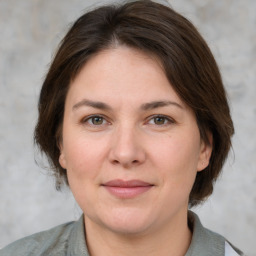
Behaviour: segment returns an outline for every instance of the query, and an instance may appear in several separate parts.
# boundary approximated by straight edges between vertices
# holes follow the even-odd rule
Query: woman
[[[225,92],[219,71],[213,56],[206,43],[191,23],[170,8],[151,1],[142,0],[114,6],[105,6],[86,13],[76,21],[62,41],[43,84],[39,101],[39,115],[35,133],[35,140],[42,152],[46,154],[56,177],[57,189],[65,182],[69,186],[83,212],[80,220],[62,225],[15,242],[1,251],[0,255],[46,255],[88,255],[92,256],[105,255],[198,255],[243,255],[240,251],[230,244],[225,238],[204,228],[195,214],[187,209],[204,201],[213,192],[213,184],[217,179],[231,146],[231,137],[234,131]]]

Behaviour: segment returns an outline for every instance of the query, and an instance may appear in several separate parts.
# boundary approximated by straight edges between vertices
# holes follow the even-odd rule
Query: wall
[[[36,105],[40,88],[49,63],[58,43],[68,28],[70,23],[95,1],[73,0],[58,0],[52,1],[36,0],[0,0],[0,133],[0,248],[12,241],[35,232],[75,219],[79,216],[80,212],[68,190],[61,193],[55,191],[53,178],[47,175],[46,171],[36,165],[35,160],[39,158],[33,146],[33,129],[37,118]],[[233,141],[233,151],[224,169],[223,175],[217,184],[213,195],[205,205],[196,209],[204,224],[208,227],[226,236],[231,241],[251,256],[256,255],[255,241],[256,237],[256,167],[256,99],[256,29],[256,0],[225,0],[221,1],[207,0],[174,0],[170,3],[177,10],[193,21],[208,42],[218,61],[229,96],[236,132]]]

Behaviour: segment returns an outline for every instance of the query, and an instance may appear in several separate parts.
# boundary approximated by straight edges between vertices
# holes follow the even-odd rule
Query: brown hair
[[[178,95],[195,113],[201,137],[205,142],[209,143],[207,134],[211,133],[213,138],[213,149],[209,165],[204,171],[198,172],[194,185],[190,194],[190,205],[193,206],[202,201],[213,192],[213,184],[217,179],[231,146],[231,137],[234,131],[226,96],[220,73],[212,53],[204,40],[193,25],[185,18],[170,8],[148,0],[141,0],[119,5],[111,5],[100,7],[81,16],[72,26],[62,41],[43,83],[38,106],[39,114],[38,121],[35,131],[35,141],[41,151],[45,153],[56,176],[56,185],[59,189],[63,179],[68,183],[66,172],[60,165],[58,160],[60,152],[58,146],[61,137],[65,100],[70,82],[77,74],[89,58],[103,49],[114,47],[116,44],[129,46],[154,55],[159,59],[171,84]]]

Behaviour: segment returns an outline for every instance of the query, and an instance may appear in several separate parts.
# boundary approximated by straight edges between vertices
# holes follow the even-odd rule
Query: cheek
[[[76,177],[74,178],[81,179],[85,174],[88,178],[93,177],[98,173],[99,167],[102,162],[103,154],[100,140],[93,140],[82,135],[75,137],[67,138],[64,145],[65,151],[65,155],[67,166],[68,176],[71,178]]]
[[[197,166],[199,157],[200,147],[200,138],[196,133],[194,137],[192,136],[186,136],[182,135],[167,137],[159,143],[154,143],[154,152],[152,152],[152,157],[154,160],[154,164],[158,166],[163,178],[174,185],[180,186],[182,184],[193,184],[197,171]]]
[[[67,176],[69,183],[70,188],[77,202],[84,211],[84,205],[88,206],[95,197],[96,192],[95,189],[99,182],[99,174],[101,169],[100,164],[101,164],[99,159],[100,151],[98,147],[98,143],[94,141],[94,143],[89,139],[85,139],[83,135],[79,137],[74,137],[70,140],[66,140],[65,155],[66,153],[67,171]]]

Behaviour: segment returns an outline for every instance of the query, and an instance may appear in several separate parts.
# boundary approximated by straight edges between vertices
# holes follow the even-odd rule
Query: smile
[[[128,199],[136,197],[146,192],[151,189],[154,185],[138,180],[133,180],[125,181],[118,179],[116,180],[112,180],[102,185],[106,190],[116,197],[120,198],[121,199]]]

